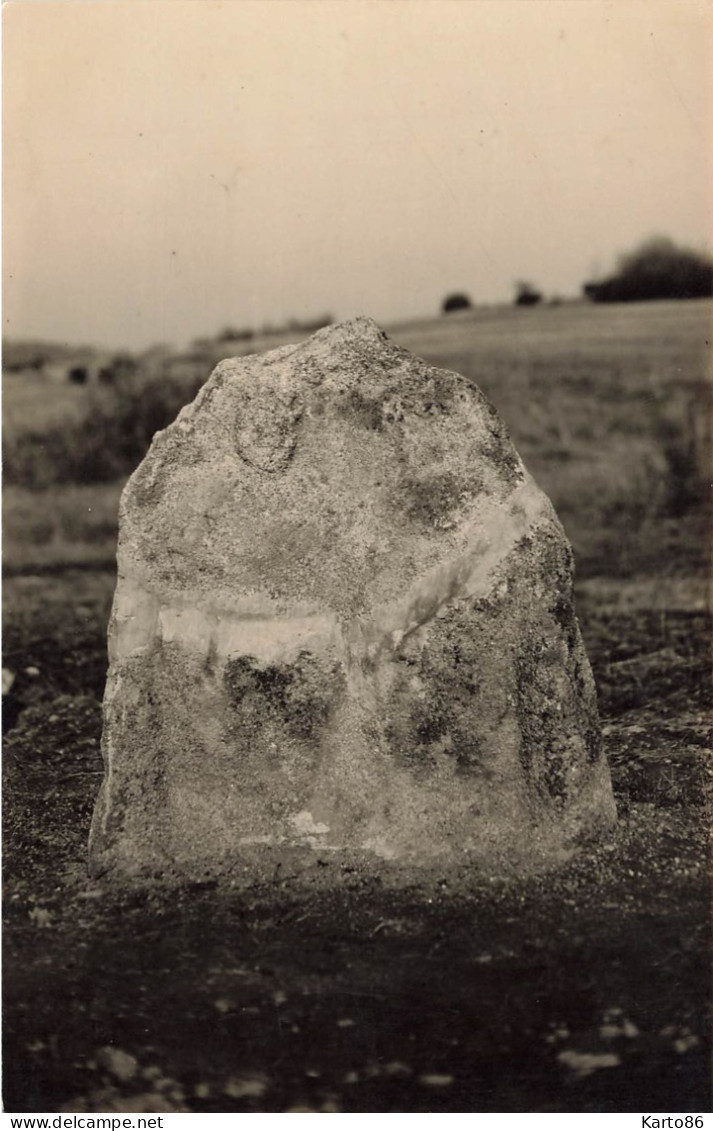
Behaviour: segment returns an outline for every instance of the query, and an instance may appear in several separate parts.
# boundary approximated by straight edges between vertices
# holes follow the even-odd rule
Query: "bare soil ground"
[[[278,873],[269,884],[238,876],[171,890],[123,888],[88,881],[86,870],[87,831],[100,774],[101,699],[106,671],[105,633],[115,574],[101,565],[111,548],[116,487],[85,488],[105,505],[100,517],[82,519],[83,488],[37,496],[36,521],[56,522],[58,545],[76,544],[71,561],[32,532],[31,493],[13,487],[9,574],[4,585],[4,664],[17,675],[5,713],[4,868],[4,1102],[6,1111],[435,1112],[700,1112],[710,1110],[710,865],[707,848],[713,776],[707,754],[710,713],[710,619],[705,606],[704,542],[708,518],[695,491],[695,435],[685,433],[688,400],[671,406],[677,365],[697,388],[702,372],[694,366],[703,307],[683,303],[681,315],[659,307],[662,340],[651,345],[649,314],[577,314],[570,337],[548,339],[547,312],[477,338],[468,322],[410,328],[405,345],[473,375],[499,405],[534,473],[555,498],[579,558],[578,612],[598,686],[604,733],[619,809],[616,831],[557,869],[523,878],[481,873],[385,872],[379,880],[319,859],[299,882]]]
[[[55,578],[17,578],[7,581],[6,660],[21,675],[26,705],[5,743],[5,1106],[10,1111],[576,1111],[703,1111],[710,1107],[706,819],[712,772],[705,756],[709,625],[705,612],[606,608],[594,593],[580,599],[580,615],[596,678],[621,820],[608,842],[587,848],[562,870],[518,880],[470,873],[386,876],[383,884],[318,860],[308,877],[252,887],[243,877],[176,890],[117,890],[87,881],[84,849],[99,772],[100,702],[105,671],[104,629],[113,575],[64,573]]]

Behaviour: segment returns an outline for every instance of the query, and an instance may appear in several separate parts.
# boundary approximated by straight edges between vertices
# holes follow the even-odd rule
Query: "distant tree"
[[[242,341],[251,340],[254,336],[254,331],[250,329],[243,329],[227,326],[217,336],[216,341],[220,343],[228,341]]]
[[[472,303],[470,297],[464,293],[452,293],[445,298],[442,304],[442,313],[449,313],[468,309],[472,309]]]
[[[542,293],[535,288],[532,284],[526,281],[518,281],[515,285],[516,290],[515,301],[515,305],[522,306],[531,306],[539,304],[542,300]]]
[[[654,237],[619,258],[616,274],[602,280],[586,282],[583,287],[584,296],[595,302],[620,302],[656,299],[681,299],[713,296],[713,258],[703,253],[680,247],[667,237]]]

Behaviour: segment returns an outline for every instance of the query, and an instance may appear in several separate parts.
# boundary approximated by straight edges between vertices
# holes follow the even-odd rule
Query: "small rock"
[[[29,917],[35,924],[38,928],[45,928],[50,926],[51,922],[51,914],[46,909],[39,907],[34,907],[29,913]]]
[[[385,1066],[384,1073],[386,1075],[395,1078],[406,1078],[412,1074],[412,1069],[405,1063],[398,1061],[392,1061]]]
[[[134,1077],[138,1068],[138,1063],[135,1057],[121,1049],[109,1045],[99,1049],[96,1055],[97,1064],[116,1079],[122,1082],[126,1082]]]
[[[59,1110],[69,1112],[105,1112],[152,1113],[185,1112],[190,1110],[181,1103],[171,1100],[168,1096],[152,1092],[136,1094],[125,1096],[118,1094],[114,1087],[93,1092],[87,1097],[76,1098]]]
[[[680,1054],[686,1053],[700,1044],[698,1037],[692,1034],[688,1034],[679,1038],[673,1042],[673,1047],[676,1052]]]
[[[264,1075],[258,1073],[256,1074],[231,1076],[226,1082],[223,1089],[223,1093],[231,1098],[259,1098],[267,1091],[268,1081]]]
[[[175,1095],[177,1088],[177,1083],[173,1078],[161,1076],[154,1081],[154,1087],[157,1092],[168,1092]]]
[[[628,1039],[632,1039],[639,1035],[639,1030],[629,1019],[624,1016],[622,1009],[613,1009],[606,1012],[604,1016],[604,1022],[599,1028],[599,1034],[602,1039],[609,1040],[624,1037]]]
[[[549,1044],[557,1043],[567,1039],[570,1035],[569,1030],[566,1025],[555,1025],[550,1033],[545,1038],[545,1042]]]
[[[423,1086],[437,1088],[450,1086],[453,1082],[454,1078],[451,1074],[427,1073],[419,1076],[418,1080]]]
[[[584,1078],[601,1069],[616,1067],[622,1063],[620,1057],[614,1053],[581,1053],[569,1048],[558,1054],[557,1060],[569,1069],[576,1078]]]
[[[40,669],[34,666],[29,666],[24,669],[25,674],[33,678],[39,677],[40,673]]]

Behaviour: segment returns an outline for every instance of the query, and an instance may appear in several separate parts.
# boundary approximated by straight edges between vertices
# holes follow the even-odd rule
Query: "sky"
[[[703,0],[189,0],[10,0],[3,7],[3,335],[137,350],[158,342],[180,345],[228,327],[252,327],[329,314],[339,319],[365,313],[384,323],[436,314],[446,293],[465,290],[477,304],[512,300],[516,279],[530,280],[548,295],[577,295],[584,280],[612,269],[618,254],[657,233],[702,250],[713,238],[713,6]]]

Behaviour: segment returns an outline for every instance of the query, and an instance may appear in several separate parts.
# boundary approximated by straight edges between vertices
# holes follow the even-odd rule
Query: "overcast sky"
[[[366,312],[381,322],[436,313],[446,292],[463,288],[479,303],[511,299],[515,279],[529,278],[549,294],[577,294],[584,278],[611,267],[617,254],[656,232],[700,248],[711,243],[712,6],[703,0],[311,0],[16,0],[3,6],[4,212],[4,332],[8,335],[136,348],[160,341],[180,343],[224,328],[331,313],[340,318]]]

